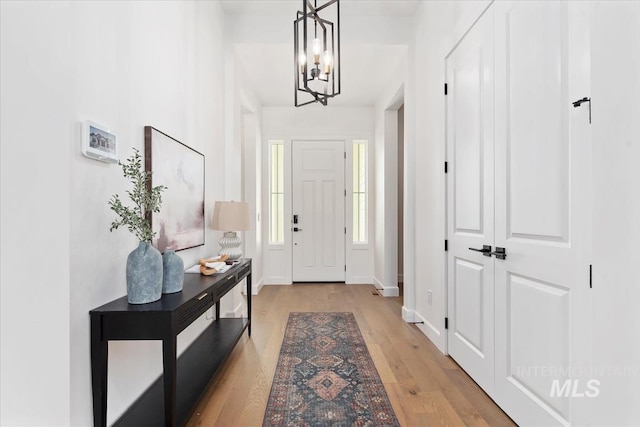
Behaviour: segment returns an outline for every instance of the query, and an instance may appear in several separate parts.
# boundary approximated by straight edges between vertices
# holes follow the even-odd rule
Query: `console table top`
[[[129,304],[126,295],[94,309],[90,311],[90,314],[97,314],[119,312],[173,312],[185,303],[219,283],[224,282],[228,277],[237,273],[239,269],[251,264],[251,258],[244,258],[239,260],[240,262],[225,272],[209,276],[192,273],[185,273],[183,290],[172,294],[163,294],[159,300],[151,303],[143,304]]]

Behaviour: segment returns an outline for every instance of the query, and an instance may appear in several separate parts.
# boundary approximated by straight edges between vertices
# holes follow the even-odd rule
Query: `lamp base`
[[[219,240],[219,244],[221,248],[217,255],[228,255],[228,260],[234,261],[242,256],[242,250],[240,247],[241,243],[240,239],[234,231],[229,232],[224,232],[223,237]]]

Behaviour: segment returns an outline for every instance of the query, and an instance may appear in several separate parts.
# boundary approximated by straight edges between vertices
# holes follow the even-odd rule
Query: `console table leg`
[[[176,363],[177,349],[177,339],[175,335],[171,335],[163,340],[163,362],[164,402],[165,426],[169,427],[173,427],[177,425],[176,391],[177,371]]]
[[[252,275],[250,274],[252,273],[248,274],[246,278],[247,288],[247,299],[248,321],[248,335],[250,338],[251,334],[251,310],[252,288],[252,279],[251,281]]]
[[[93,413],[94,427],[101,427],[106,426],[107,408],[107,393],[108,341],[103,341],[101,334],[101,316],[97,315],[92,315],[90,320],[91,322],[91,361],[92,383]]]

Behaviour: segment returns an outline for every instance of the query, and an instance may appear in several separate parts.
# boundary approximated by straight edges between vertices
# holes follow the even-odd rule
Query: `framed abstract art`
[[[148,186],[164,185],[168,188],[162,193],[163,202],[160,211],[152,213],[151,218],[152,229],[155,233],[152,243],[161,253],[170,248],[176,251],[203,245],[205,241],[204,203],[205,161],[204,155],[166,134],[150,126],[145,126],[145,170],[153,172]]]

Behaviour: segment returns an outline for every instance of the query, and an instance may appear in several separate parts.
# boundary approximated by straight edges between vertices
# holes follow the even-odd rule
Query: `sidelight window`
[[[269,236],[269,243],[274,244],[284,244],[284,145],[283,141],[269,141],[269,150],[270,178],[269,182],[270,202],[269,210],[270,214]]]
[[[367,194],[368,190],[367,185],[367,155],[368,143],[364,140],[357,140],[353,142],[353,153],[352,157],[353,165],[352,179],[353,219],[353,243],[367,243]]]

